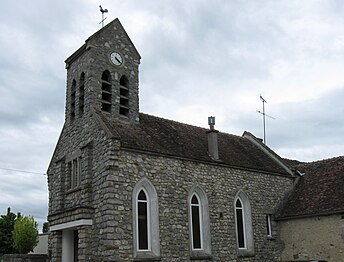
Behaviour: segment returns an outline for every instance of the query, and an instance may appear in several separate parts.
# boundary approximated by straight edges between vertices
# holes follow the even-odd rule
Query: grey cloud
[[[300,65],[321,64],[328,71],[335,67],[343,67],[344,30],[338,25],[343,24],[343,17],[340,11],[344,7],[341,1],[319,1],[315,4],[299,2],[261,1],[255,2],[217,0],[213,1],[150,1],[106,1],[101,5],[109,10],[107,22],[118,16],[142,56],[140,71],[140,103],[142,111],[198,125],[206,124],[207,113],[215,113],[219,121],[217,125],[220,130],[241,135],[245,129],[258,136],[262,135],[261,116],[255,111],[260,108],[259,93],[273,86],[283,93],[285,86],[281,81],[295,81],[295,75],[288,74],[297,72],[300,79],[306,74]],[[63,61],[85,42],[87,38],[99,28],[100,15],[97,2],[89,1],[20,1],[6,1],[1,3],[1,9],[5,11],[0,18],[1,44],[0,61],[0,162],[3,167],[20,168],[34,171],[45,172],[63,123],[65,95],[65,80],[66,74]],[[333,155],[344,149],[340,147],[343,130],[343,106],[340,100],[344,95],[341,87],[314,100],[306,96],[303,102],[268,104],[268,112],[278,119],[267,122],[268,145],[285,155],[303,158],[323,158],[331,155],[324,147],[331,148]],[[45,179],[36,181],[32,178],[33,183],[18,183],[15,179],[2,182],[0,186],[1,196],[12,196],[0,203],[0,213],[4,213],[7,207],[6,203],[13,203],[18,211],[34,214],[43,222],[47,211],[47,191]],[[138,34],[139,38],[126,27],[134,22],[134,26],[142,22],[145,26]],[[251,105],[245,98],[257,95],[257,107]],[[285,72],[276,71],[277,63],[285,65]],[[319,151],[309,153],[316,145]],[[284,79],[279,76],[283,73],[287,74]],[[319,70],[325,75],[329,73]]]

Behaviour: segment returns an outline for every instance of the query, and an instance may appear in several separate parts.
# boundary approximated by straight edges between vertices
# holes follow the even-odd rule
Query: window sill
[[[212,260],[212,255],[205,252],[203,251],[205,250],[192,250],[190,256],[190,260]]]
[[[242,249],[238,249],[237,253],[238,255],[238,257],[251,257],[255,256],[255,254],[254,250]]]
[[[81,189],[81,186],[80,186],[70,189],[67,190],[66,194],[70,194],[78,191],[81,191],[82,187]]]
[[[135,261],[159,261],[161,260],[160,256],[155,255],[152,251],[138,251],[134,259],[132,260]]]

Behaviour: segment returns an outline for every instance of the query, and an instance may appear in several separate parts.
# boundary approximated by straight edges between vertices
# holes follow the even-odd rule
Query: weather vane
[[[262,114],[263,118],[263,133],[264,137],[263,139],[263,143],[266,144],[266,120],[265,118],[266,116],[270,118],[275,119],[274,117],[270,116],[265,113],[265,103],[267,103],[267,102],[262,96],[261,94],[260,97],[261,102],[262,100],[263,106],[263,110],[262,112],[258,110],[256,111],[261,114]]]
[[[102,19],[100,23],[98,24],[102,24],[102,27],[104,27],[104,22],[107,17],[104,18],[104,13],[107,13],[109,11],[107,9],[103,9],[101,5],[99,5],[100,10],[102,14]]]

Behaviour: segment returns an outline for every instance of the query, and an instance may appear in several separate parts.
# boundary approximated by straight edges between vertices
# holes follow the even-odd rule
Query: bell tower
[[[66,106],[65,121],[67,125],[79,122],[83,119],[91,114],[93,110],[101,111],[108,117],[117,120],[130,123],[139,123],[139,98],[138,94],[139,76],[139,66],[141,57],[118,19],[115,19],[87,39],[83,45],[66,60],[67,78]]]

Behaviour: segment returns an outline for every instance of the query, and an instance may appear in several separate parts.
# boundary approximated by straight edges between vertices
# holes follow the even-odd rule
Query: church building
[[[189,125],[139,112],[139,67],[141,57],[118,19],[115,19],[87,39],[84,44],[66,60],[67,78],[65,116],[65,121],[48,169],[49,203],[49,260],[54,262],[93,261],[160,261],[164,262],[187,261],[280,261],[282,249],[275,215],[285,197],[292,188],[297,174],[275,153],[248,131],[239,136],[221,132],[215,129],[213,118],[209,118],[210,129]]]

